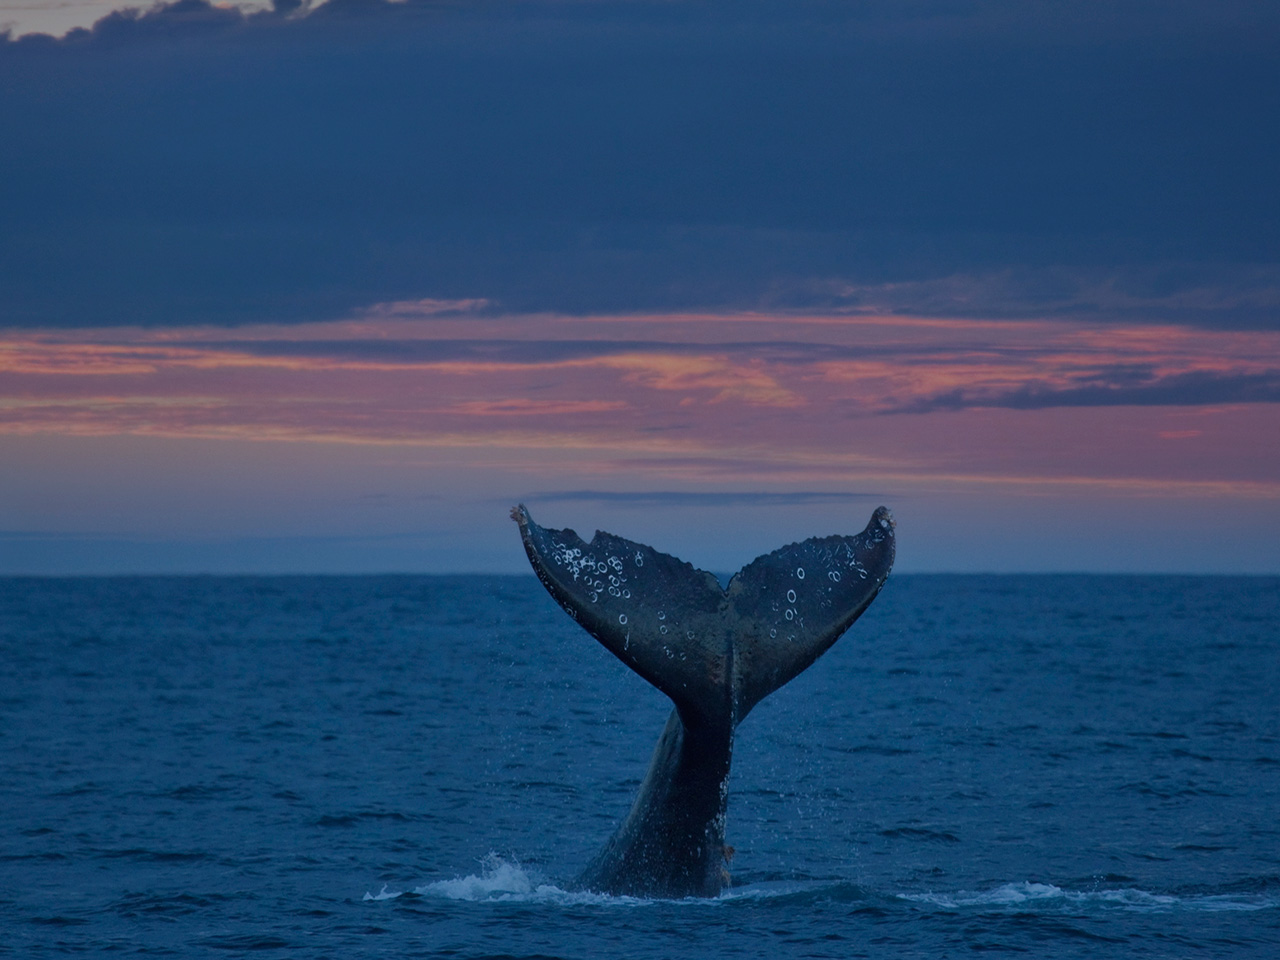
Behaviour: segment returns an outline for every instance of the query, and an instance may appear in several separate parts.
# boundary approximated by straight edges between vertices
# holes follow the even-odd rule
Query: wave
[[[650,898],[565,889],[516,861],[491,852],[480,861],[481,874],[431,882],[404,890],[392,890],[385,884],[378,893],[366,892],[363,899],[367,901],[392,900],[410,893],[417,896],[442,898],[456,901],[544,903],[558,905],[585,905],[638,906],[658,904],[683,904],[706,907],[741,900],[769,899],[808,893],[831,885],[816,885],[810,882],[762,882],[727,889],[717,898],[692,898],[672,899]]]
[[[683,904],[702,907],[724,906],[738,902],[802,899],[812,901],[871,901],[881,908],[897,904],[949,911],[1043,913],[1086,910],[1246,912],[1280,908],[1280,896],[1268,882],[1259,889],[1187,894],[1154,893],[1131,887],[1074,890],[1047,883],[1028,881],[1008,882],[984,891],[930,892],[881,892],[844,880],[760,881],[730,888],[716,898],[659,899],[566,890],[520,862],[491,852],[480,861],[481,873],[419,885],[406,890],[390,890],[386,884],[378,893],[365,892],[364,901],[392,900],[408,894],[458,901],[548,904],[561,906],[602,905],[627,907],[660,904]]]
[[[1093,889],[1084,891],[1064,889],[1053,884],[1023,881],[1006,883],[986,891],[964,891],[953,893],[898,893],[898,899],[949,910],[984,909],[1055,909],[1065,907],[1095,907],[1147,912],[1183,910],[1202,911],[1255,911],[1280,907],[1280,897],[1263,893],[1239,893],[1178,895],[1149,892],[1134,888]]]

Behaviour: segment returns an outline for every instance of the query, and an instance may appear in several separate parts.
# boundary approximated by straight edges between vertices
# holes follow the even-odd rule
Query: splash
[[[591,892],[566,890],[550,882],[535,871],[520,864],[518,860],[505,858],[492,852],[480,860],[480,874],[432,882],[412,888],[412,893],[421,896],[473,902],[519,902],[567,905],[600,904],[635,905],[654,902],[632,897],[617,897]],[[387,900],[402,896],[405,891],[389,891],[385,885],[378,894],[366,892],[364,900]]]
[[[706,908],[742,900],[757,900],[788,897],[809,892],[815,885],[792,882],[763,882],[726,890],[717,898],[694,897],[678,899],[643,898],[561,888],[519,861],[491,852],[479,861],[480,873],[416,886],[407,890],[390,890],[387,884],[377,893],[365,892],[364,901],[393,900],[409,892],[418,896],[473,902],[510,902],[573,906],[587,905],[614,906],[670,905],[675,904]],[[825,884],[814,889],[825,889]]]
[[[415,892],[422,895],[434,895],[456,900],[527,899],[542,899],[566,892],[554,885],[546,882],[514,860],[507,860],[492,852],[481,860],[481,874],[434,882],[415,888]]]

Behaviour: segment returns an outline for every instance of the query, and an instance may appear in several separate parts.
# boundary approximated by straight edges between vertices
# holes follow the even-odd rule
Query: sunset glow
[[[1280,507],[1280,441],[1277,429],[1280,333],[1202,331],[1181,327],[1131,327],[1036,320],[1000,322],[882,316],[786,315],[503,316],[459,311],[443,315],[433,303],[412,316],[412,305],[379,305],[352,321],[238,328],[12,331],[0,341],[0,429],[10,446],[20,438],[91,438],[122,446],[141,438],[239,444],[236,457],[255,461],[255,445],[301,444],[423,452],[411,471],[423,485],[465,502],[469,488],[510,500],[593,490],[641,496],[647,491],[862,494],[953,502],[957,499],[1154,498],[1203,504],[1264,504],[1269,517]]]

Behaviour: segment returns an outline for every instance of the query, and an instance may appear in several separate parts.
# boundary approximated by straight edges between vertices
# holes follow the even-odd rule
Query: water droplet
[[[787,599],[789,603],[795,603],[797,598],[796,592],[792,589],[787,591]]]
[[[777,633],[776,628],[771,628],[769,632],[770,638],[777,638]]]
[[[662,621],[666,619],[665,611],[659,611],[657,615],[658,621]]]
[[[627,614],[620,614],[618,618],[620,624],[625,625],[628,621]]]
[[[794,619],[795,615],[795,610],[788,608],[785,613],[785,618],[789,621]]]
[[[834,582],[840,582],[841,578],[841,574],[837,570],[833,570],[828,573],[830,579]]]
[[[796,574],[797,578],[803,580],[805,577],[805,572],[803,567],[797,567]]]

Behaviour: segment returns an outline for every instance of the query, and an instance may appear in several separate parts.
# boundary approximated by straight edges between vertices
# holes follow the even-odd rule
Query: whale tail
[[[806,669],[847,630],[878,594],[890,572],[895,553],[894,522],[886,507],[876,509],[865,529],[856,535],[814,538],[785,546],[746,565],[723,590],[713,575],[651,547],[598,530],[588,544],[573,531],[540,528],[522,504],[511,510],[533,569],[550,594],[594,638],[673,701],[686,726],[736,726],[759,701]]]
[[[656,748],[629,815],[576,882],[581,888],[640,896],[715,896],[727,880],[724,836],[728,776],[735,728],[756,703],[814,663],[870,604],[887,578],[894,556],[893,520],[885,507],[877,510],[859,535],[816,538],[786,546],[747,565],[722,589],[714,576],[650,547],[599,531],[587,544],[572,530],[547,530],[534,523],[523,505],[511,510],[536,575],[561,606],[595,638],[676,704]]]

